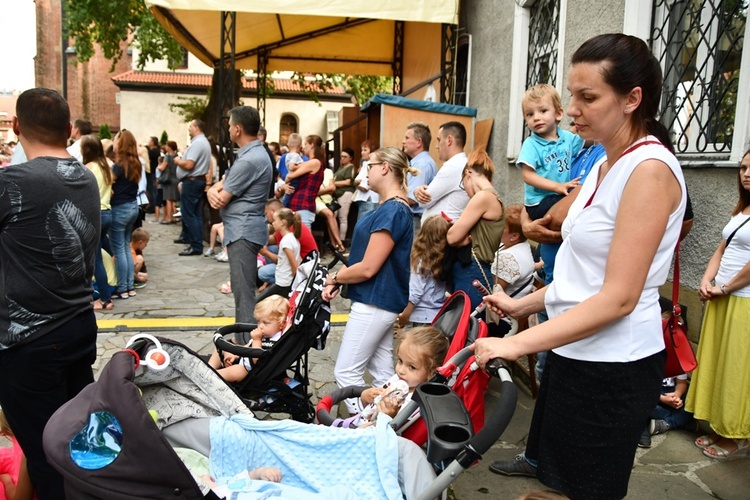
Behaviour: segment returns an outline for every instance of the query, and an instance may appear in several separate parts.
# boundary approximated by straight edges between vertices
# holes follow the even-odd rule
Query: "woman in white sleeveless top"
[[[512,475],[520,467],[524,476],[535,474],[544,484],[574,498],[624,498],[639,436],[660,393],[665,361],[657,287],[665,283],[680,230],[686,199],[684,180],[665,128],[654,119],[659,107],[662,78],[659,64],[641,39],[620,34],[608,34],[589,39],[574,53],[567,83],[572,96],[568,111],[581,138],[602,143],[610,160],[590,172],[562,227],[564,241],[557,256],[554,283],[518,301],[500,292],[486,299],[492,309],[514,316],[524,316],[547,309],[550,320],[510,338],[478,340],[474,347],[480,367],[496,356],[512,360],[529,353],[550,350],[524,455],[511,462],[492,463],[492,471]]]

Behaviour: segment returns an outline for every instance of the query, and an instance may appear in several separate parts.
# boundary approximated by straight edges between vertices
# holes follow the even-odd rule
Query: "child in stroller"
[[[250,332],[251,342],[246,346],[259,349],[270,348],[278,341],[289,325],[288,316],[290,305],[288,300],[282,296],[274,295],[256,304],[254,311],[254,316],[257,322],[257,327]],[[252,368],[252,359],[225,352],[223,358],[219,354],[218,349],[215,349],[209,360],[209,365],[215,369],[223,379],[229,382],[239,382],[245,379]]]
[[[420,384],[426,382],[434,376],[436,369],[444,358],[448,350],[449,344],[447,337],[440,331],[433,327],[428,326],[410,329],[399,334],[395,373],[383,387],[374,387],[364,390],[360,398],[362,404],[366,405],[361,413],[347,419],[334,421],[333,425],[337,427],[363,427],[374,423],[379,412],[383,412],[394,418],[404,404],[410,400],[415,388]]]

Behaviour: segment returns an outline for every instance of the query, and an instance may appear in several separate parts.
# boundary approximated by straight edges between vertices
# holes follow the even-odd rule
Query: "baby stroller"
[[[77,499],[218,498],[195,478],[200,474],[182,458],[186,448],[209,458],[211,475],[227,477],[260,464],[283,469],[282,486],[301,488],[306,494],[296,498],[327,494],[329,498],[401,498],[404,491],[408,498],[435,498],[496,441],[509,422],[515,407],[515,389],[505,369],[498,369],[503,382],[501,399],[486,428],[466,442],[462,427],[445,421],[454,407],[445,403],[444,385],[422,384],[415,397],[429,423],[428,457],[441,456],[460,448],[455,459],[437,479],[432,473],[423,454],[413,443],[396,437],[388,425],[379,425],[357,432],[290,421],[258,421],[233,390],[197,354],[177,342],[143,336],[113,356],[96,381],[63,406],[50,419],[44,432],[44,447],[50,462],[64,477],[68,497]],[[405,482],[419,483],[421,494],[413,494],[397,479],[401,473]],[[277,485],[257,481],[266,493]],[[240,446],[240,452],[228,453],[226,446]],[[402,445],[412,446],[409,454],[400,453]],[[459,356],[466,358],[472,354],[465,349]],[[298,450],[306,451],[308,456],[298,457]],[[399,446],[382,447],[396,440]]]
[[[458,396],[468,410],[474,432],[480,431],[484,426],[485,413],[484,394],[488,386],[489,375],[476,367],[473,356],[460,360],[456,358],[457,354],[480,338],[486,337],[488,332],[486,324],[472,316],[469,297],[462,291],[457,291],[445,302],[433,321],[432,325],[446,335],[451,341],[444,363],[430,382],[448,384]],[[359,397],[366,387],[346,387],[337,390],[321,399],[316,408],[316,415],[320,424],[349,427],[353,419],[335,419],[330,415],[333,406],[350,397]],[[424,420],[419,418],[419,414],[404,408],[399,414],[408,412],[408,418],[397,431],[404,437],[420,445],[427,441],[427,428]]]
[[[241,335],[250,333],[258,325],[238,323],[219,328],[214,336],[214,343],[221,358],[224,351],[252,359],[257,358],[245,379],[233,385],[250,409],[272,413],[289,413],[294,420],[310,422],[314,419],[314,407],[310,401],[308,369],[308,352],[310,348],[323,350],[330,327],[330,305],[321,298],[328,269],[320,264],[317,254],[301,263],[297,271],[290,296],[290,312],[291,324],[279,340],[268,349],[255,349],[229,342],[224,337],[233,335],[244,344],[248,341]]]

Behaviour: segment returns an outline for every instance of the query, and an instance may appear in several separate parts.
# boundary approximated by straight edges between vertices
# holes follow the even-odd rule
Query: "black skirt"
[[[626,363],[596,362],[574,360],[549,352],[532,420],[526,453],[527,457],[538,462],[537,477],[544,484],[577,499],[612,499],[625,497],[639,437],[654,406],[658,403],[664,371],[665,353],[661,352],[640,360]]]

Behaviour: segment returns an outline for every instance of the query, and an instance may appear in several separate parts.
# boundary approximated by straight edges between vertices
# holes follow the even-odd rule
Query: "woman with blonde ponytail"
[[[473,280],[479,280],[488,290],[492,290],[491,273],[491,266],[500,243],[504,229],[504,207],[499,195],[491,184],[495,169],[493,162],[484,150],[471,152],[462,174],[460,187],[465,190],[470,200],[460,217],[449,230],[447,236],[449,245],[459,248],[456,253],[456,259],[452,267],[452,276],[453,290],[462,290],[470,296],[472,309],[476,307],[482,302],[482,296],[472,284]]]
[[[334,370],[334,376],[339,387],[364,385],[364,370],[368,369],[373,378],[373,387],[382,387],[393,374],[393,327],[398,315],[407,306],[410,271],[410,254],[413,238],[413,218],[406,196],[406,175],[416,171],[409,167],[408,159],[402,151],[389,146],[370,153],[367,175],[370,189],[378,193],[382,201],[378,209],[361,217],[354,228],[349,265],[327,276],[323,298],[330,301],[338,292],[338,285],[348,284],[351,309]],[[359,413],[362,409],[357,398],[345,401],[350,414]]]

